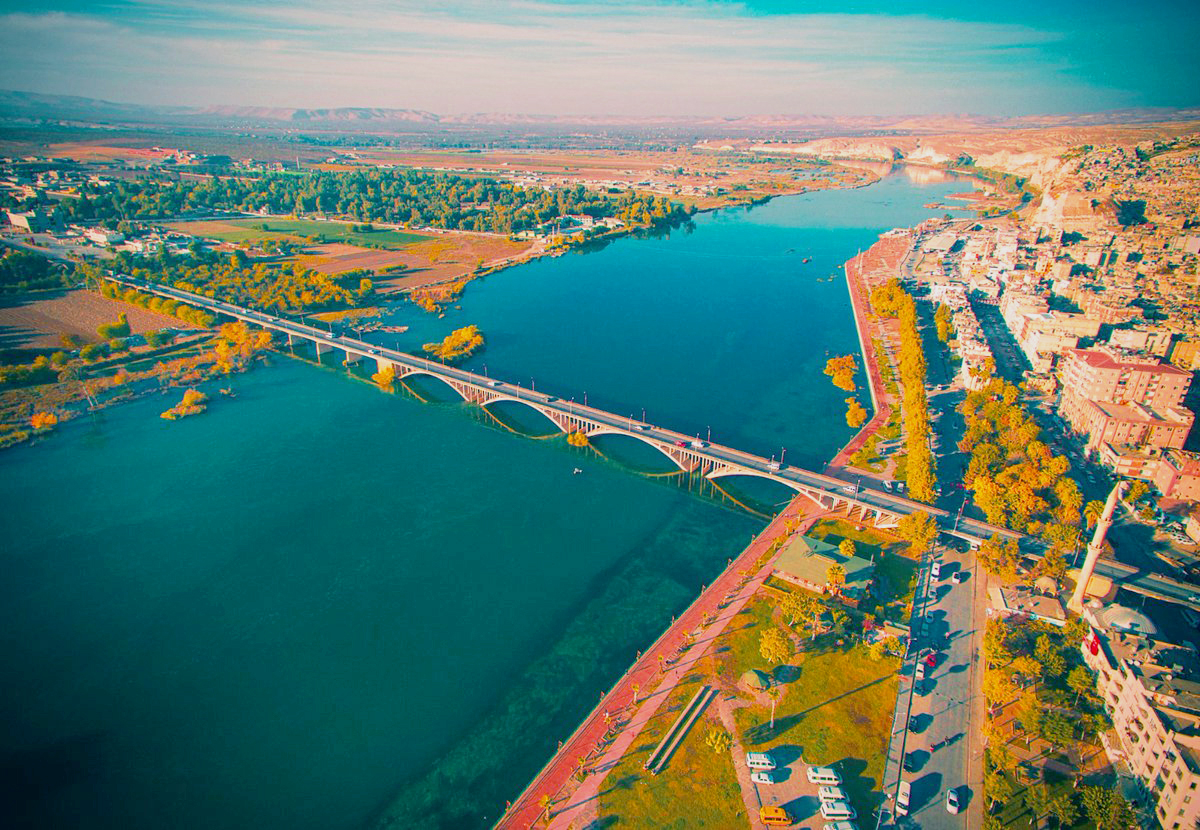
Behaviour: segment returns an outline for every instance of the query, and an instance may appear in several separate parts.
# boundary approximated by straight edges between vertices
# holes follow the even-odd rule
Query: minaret
[[[1102,514],[1098,520],[1092,540],[1088,546],[1085,562],[1079,574],[1076,588],[1068,604],[1069,609],[1078,613],[1082,611],[1087,588],[1102,550],[1106,535],[1111,525],[1117,502],[1120,498],[1126,484],[1123,480],[1116,483],[1107,500]]]

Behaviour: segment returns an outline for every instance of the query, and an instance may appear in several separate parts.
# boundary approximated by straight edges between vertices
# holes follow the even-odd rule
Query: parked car
[[[769,771],[756,771],[751,774],[751,779],[754,783],[765,784],[771,784],[775,783],[773,776]]]
[[[822,802],[835,801],[846,801],[847,797],[844,791],[840,787],[832,786],[823,786],[818,789],[818,797]]]
[[[958,795],[957,788],[951,788],[947,791],[945,805],[947,811],[952,814],[955,814],[959,813],[960,807],[960,803]]]

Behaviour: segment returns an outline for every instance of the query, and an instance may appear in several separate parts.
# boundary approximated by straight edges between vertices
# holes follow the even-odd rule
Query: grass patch
[[[794,657],[790,665],[794,679],[784,686],[784,693],[777,706],[774,730],[770,725],[770,706],[754,706],[738,709],[735,716],[747,750],[776,750],[782,760],[796,759],[809,764],[837,764],[850,800],[861,816],[871,815],[883,772],[889,731],[897,692],[897,658],[871,661],[864,646],[824,647],[825,638],[819,638],[813,651],[804,651]]]
[[[700,675],[693,674],[677,687],[639,736],[635,744],[609,773],[598,799],[597,809],[602,827],[710,828],[745,827],[748,822],[730,752],[716,753],[704,742],[708,729],[718,722],[712,707],[696,722],[663,771],[656,776],[645,771],[642,765],[683,708],[702,684]]]
[[[714,652],[718,661],[720,677],[731,689],[744,672],[752,668],[759,668],[770,672],[771,665],[761,656],[759,642],[760,634],[774,624],[771,615],[776,598],[757,596],[744,606],[737,616],[725,629],[715,644]]]
[[[339,222],[295,219],[273,219],[246,218],[226,220],[172,223],[169,227],[182,232],[232,243],[255,242],[277,239],[301,241],[309,237],[323,237],[323,241],[344,243],[365,247],[399,249],[427,240],[429,236],[386,229],[352,230],[351,225]]]

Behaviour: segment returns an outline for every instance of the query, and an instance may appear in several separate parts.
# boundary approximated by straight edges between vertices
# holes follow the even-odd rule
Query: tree
[[[827,361],[824,372],[829,377],[837,388],[852,392],[856,389],[854,377],[857,370],[857,362],[853,354],[831,358]]]
[[[847,612],[837,607],[832,607],[829,611],[831,629],[837,637],[844,635],[846,627],[849,622],[850,618]]]
[[[1149,485],[1141,479],[1137,479],[1130,484],[1126,492],[1125,497],[1128,502],[1132,504],[1136,503],[1149,494],[1150,490]]]
[[[830,564],[826,570],[826,584],[831,593],[835,595],[840,595],[841,591],[845,584],[845,568],[840,564],[835,562]]]
[[[937,334],[938,339],[943,343],[947,343],[951,337],[952,331],[952,326],[951,322],[952,316],[950,309],[944,304],[939,304],[934,316]]]
[[[989,801],[989,810],[994,808],[997,803],[1006,803],[1014,794],[1014,788],[1006,775],[996,770],[985,773],[984,784],[984,792]]]
[[[1065,792],[1052,800],[1048,811],[1057,818],[1061,827],[1071,827],[1078,821],[1079,811],[1072,792]]]
[[[1062,675],[1066,668],[1066,662],[1057,643],[1046,633],[1037,638],[1035,646],[1035,658],[1042,666],[1044,673],[1052,677],[1057,677]]]
[[[1052,800],[1050,792],[1045,783],[1039,782],[1026,788],[1024,796],[1025,804],[1033,814],[1035,827],[1040,818],[1049,812]]]
[[[372,380],[381,388],[385,390],[392,390],[396,377],[395,367],[390,364],[372,375]]]
[[[1067,717],[1056,711],[1046,711],[1041,714],[1038,732],[1040,736],[1053,745],[1059,748],[1067,747],[1075,738],[1075,727]]]
[[[1103,501],[1097,500],[1093,500],[1088,502],[1083,511],[1087,527],[1091,528],[1095,526],[1103,512],[1105,505]]]
[[[1084,809],[1088,817],[1096,826],[1097,830],[1126,830],[1137,826],[1137,819],[1129,805],[1118,791],[1096,786],[1085,786],[1082,791],[1082,798]]]
[[[910,542],[912,555],[919,557],[928,551],[936,537],[938,532],[936,523],[930,514],[921,509],[901,518],[897,525],[896,531],[899,536]]]
[[[1076,706],[1078,706],[1080,697],[1085,693],[1090,692],[1096,688],[1096,684],[1095,679],[1086,666],[1078,665],[1069,672],[1067,679],[1067,684],[1076,694]]]
[[[552,796],[548,794],[542,794],[539,798],[538,803],[542,810],[541,818],[550,818],[550,809],[554,802]]]
[[[798,619],[802,618],[806,612],[806,606],[804,600],[805,595],[798,591],[791,591],[784,595],[779,604],[779,611],[790,618],[789,624],[794,626]]]
[[[983,693],[989,704],[1003,704],[1015,698],[1018,691],[1016,686],[1003,671],[996,669],[991,669],[985,672],[982,685]]]
[[[759,640],[760,650],[762,657],[772,663],[782,663],[791,657],[793,652],[790,640],[779,629],[772,627],[762,633]]]
[[[847,538],[840,541],[839,546],[839,553],[846,558],[850,558],[856,556],[856,547],[853,540]]]
[[[128,322],[126,313],[123,312],[119,314],[117,323],[110,323],[102,324],[97,327],[97,334],[103,339],[108,340],[128,337],[131,332],[131,328]]]
[[[1054,580],[1056,593],[1067,573],[1068,567],[1062,553],[1057,549],[1051,549],[1041,558],[1033,569],[1033,573],[1038,576],[1046,576]]]
[[[810,630],[810,639],[815,639],[820,627],[820,619],[826,609],[826,605],[813,595],[805,593],[801,595],[801,616]]]
[[[856,429],[862,425],[867,420],[868,414],[866,410],[857,399],[853,397],[845,398],[847,406],[847,411],[845,417],[848,426]]]
[[[49,412],[35,412],[31,417],[30,421],[32,429],[36,431],[50,430],[59,423],[59,418],[55,413]]]

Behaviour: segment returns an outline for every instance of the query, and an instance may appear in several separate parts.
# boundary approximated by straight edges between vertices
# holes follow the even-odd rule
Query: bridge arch
[[[505,394],[489,394],[480,402],[480,406],[486,410],[494,404],[503,403],[512,403],[521,405],[539,414],[559,432],[567,432],[563,425],[561,417],[556,417],[559,413],[555,410],[542,407],[536,402]],[[494,413],[490,413],[494,419],[498,416]]]
[[[679,458],[674,456],[662,442],[634,432],[608,427],[602,427],[590,430],[586,434],[588,438],[598,437],[604,435],[616,435],[635,439],[657,450],[681,470],[686,471],[690,468]]]
[[[402,383],[413,377],[425,377],[433,379],[441,386],[445,386],[462,400],[470,400],[459,385],[448,378],[436,372],[420,368],[407,368],[400,364],[393,363],[397,370],[396,379]],[[402,367],[407,369],[403,372],[399,371]]]

